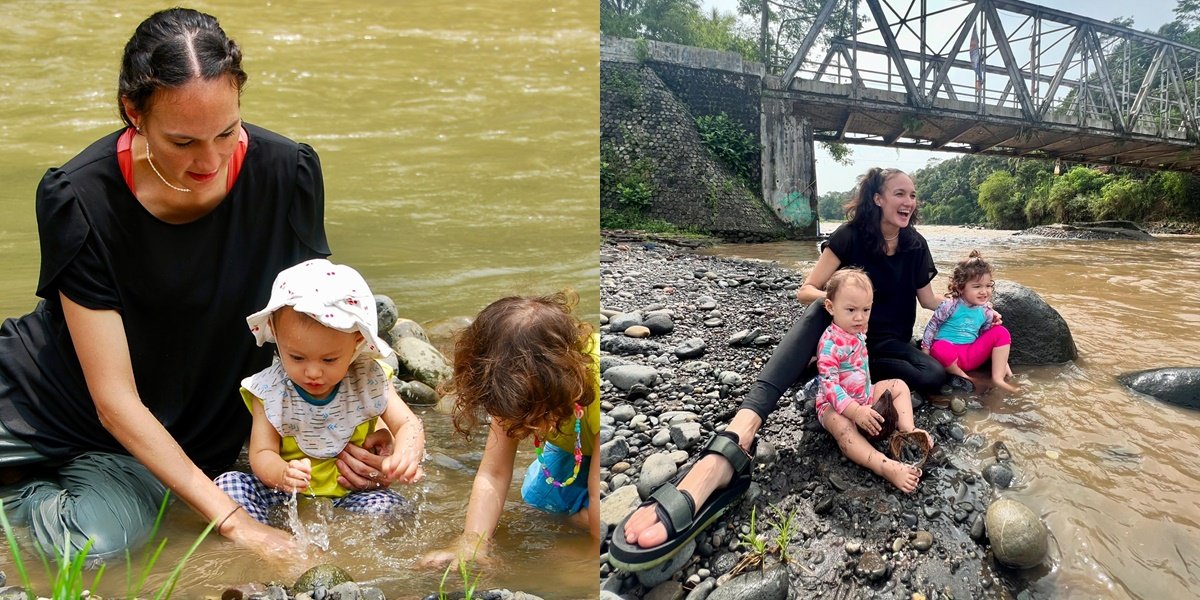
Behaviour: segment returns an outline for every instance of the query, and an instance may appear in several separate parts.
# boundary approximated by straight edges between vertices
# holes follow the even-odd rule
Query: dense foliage
[[[761,146],[754,136],[732,120],[724,113],[696,117],[697,128],[701,139],[705,145],[718,159],[732,170],[735,175],[749,182],[761,155]]]

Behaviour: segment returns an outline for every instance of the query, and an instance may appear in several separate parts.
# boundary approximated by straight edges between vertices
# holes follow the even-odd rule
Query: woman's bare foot
[[[709,454],[700,459],[676,487],[682,492],[687,491],[694,501],[695,509],[699,510],[715,490],[726,485],[732,480],[733,468],[725,458],[718,454]],[[644,548],[657,546],[668,540],[665,526],[659,522],[654,505],[640,507],[627,521],[624,531],[626,542]]]
[[[916,489],[921,474],[919,469],[907,464],[885,458],[880,466],[880,470],[877,474],[883,477],[889,481],[897,488],[903,492],[910,493]]]

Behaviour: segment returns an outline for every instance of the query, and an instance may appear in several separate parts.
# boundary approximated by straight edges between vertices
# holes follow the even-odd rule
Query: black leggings
[[[810,304],[785,335],[763,368],[740,408],[752,410],[764,421],[777,406],[778,400],[793,384],[816,375],[815,366],[809,369],[809,363],[816,353],[819,340],[832,321],[831,316],[823,307],[823,302],[819,300]],[[945,379],[945,369],[935,360],[908,342],[895,339],[886,339],[868,347],[871,381],[897,378],[903,380],[912,388],[925,393],[937,392]]]

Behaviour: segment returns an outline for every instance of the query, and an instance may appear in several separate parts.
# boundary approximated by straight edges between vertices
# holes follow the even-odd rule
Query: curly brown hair
[[[549,296],[502,298],[485,307],[471,324],[460,333],[454,347],[453,377],[442,390],[458,394],[451,415],[456,432],[468,438],[487,415],[499,421],[510,438],[521,439],[533,431],[543,435],[559,429],[573,418],[575,404],[585,406],[594,401],[596,382],[590,348],[593,326],[574,317],[573,312],[579,296],[569,289]]]
[[[959,262],[955,267],[948,286],[947,298],[957,298],[961,296],[962,291],[969,282],[984,275],[993,275],[993,270],[990,264],[983,259],[981,253],[976,249],[971,251],[967,258]]]

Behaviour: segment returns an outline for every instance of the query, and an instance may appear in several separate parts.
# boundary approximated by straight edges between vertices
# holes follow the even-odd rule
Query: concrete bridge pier
[[[815,237],[819,233],[813,128],[808,119],[795,114],[789,101],[764,95],[761,99],[761,122],[760,138],[763,146],[761,157],[763,198],[772,211],[792,230],[789,237]]]

